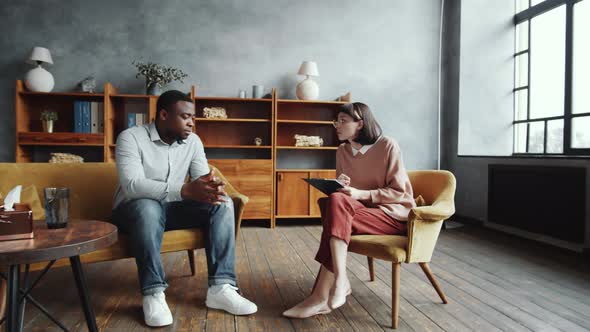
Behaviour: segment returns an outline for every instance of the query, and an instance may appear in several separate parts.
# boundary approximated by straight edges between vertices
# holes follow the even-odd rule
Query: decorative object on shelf
[[[184,83],[183,79],[189,76],[181,70],[177,68],[172,67],[149,62],[146,63],[137,61],[133,61],[132,64],[139,70],[135,77],[145,76],[146,80],[147,94],[153,95],[157,95],[161,94],[161,88],[174,81],[178,81]]]
[[[92,75],[87,77],[79,83],[79,87],[81,92],[91,93],[95,93],[96,89],[96,79]]]
[[[42,63],[53,64],[53,61],[49,49],[42,47],[34,47],[32,50],[30,55],[26,62],[30,64],[37,64],[36,68],[30,70],[25,76],[25,85],[30,91],[39,92],[51,92],[54,86],[54,79],[51,73],[44,69],[41,65]]]
[[[303,100],[317,100],[319,96],[319,86],[314,80],[309,77],[317,76],[318,78],[319,74],[316,63],[312,61],[304,61],[301,65],[297,75],[305,75],[307,79],[305,79],[297,85],[296,92],[298,99]]]
[[[336,100],[336,101],[351,102],[351,92],[347,92],[347,93],[343,95],[338,97]]]
[[[205,107],[203,110],[203,116],[208,119],[227,119],[227,116],[225,108],[221,107]]]
[[[238,97],[241,98],[246,98],[246,91],[244,90],[239,90]]]
[[[40,120],[42,121],[43,131],[49,133],[53,133],[53,127],[54,121],[58,121],[58,116],[57,112],[44,110],[46,111],[41,111]]]
[[[253,85],[252,90],[253,88],[252,97],[253,98],[262,98],[264,93],[264,86],[262,85]]]
[[[311,136],[301,135],[295,134],[297,135],[294,135],[295,142],[295,146],[298,147],[319,147],[323,146],[323,142],[324,143],[322,138],[318,136]]]
[[[256,146],[261,146],[262,144],[262,138],[258,137],[255,137],[254,142]]]
[[[74,154],[66,153],[50,153],[51,157],[51,158],[48,163],[83,163],[84,159],[80,156]]]

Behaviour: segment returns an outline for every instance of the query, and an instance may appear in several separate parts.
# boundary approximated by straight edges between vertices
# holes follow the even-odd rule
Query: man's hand
[[[212,169],[208,174],[188,183],[184,184],[181,190],[181,197],[183,198],[205,203],[218,205],[226,201],[225,197],[227,194],[224,189],[224,182],[214,175],[214,171]]]
[[[349,186],[345,186],[345,187],[338,190],[338,191],[347,195],[356,200],[363,201],[370,200],[370,192],[366,190],[360,190]]]

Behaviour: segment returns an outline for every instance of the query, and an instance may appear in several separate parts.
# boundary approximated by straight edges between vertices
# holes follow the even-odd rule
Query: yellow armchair
[[[409,263],[418,263],[444,303],[447,304],[447,299],[427,264],[431,259],[443,222],[455,213],[454,198],[456,186],[456,180],[452,173],[445,171],[424,170],[408,172],[415,196],[421,195],[427,205],[413,208],[409,215],[407,236],[387,235],[358,235],[352,236],[349,247],[349,251],[367,256],[371,281],[374,281],[373,259],[377,258],[392,262],[392,322],[393,328],[397,328],[398,324],[399,298],[399,281],[402,262]]]

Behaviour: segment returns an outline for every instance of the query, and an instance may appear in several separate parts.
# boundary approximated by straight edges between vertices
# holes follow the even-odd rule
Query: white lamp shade
[[[47,48],[41,47],[34,47],[32,50],[30,55],[26,62],[32,64],[36,64],[37,62],[41,62],[51,64],[53,64],[52,58],[50,52]]]
[[[312,61],[304,61],[301,65],[298,72],[299,75],[315,76],[319,76],[318,68],[316,63]]]

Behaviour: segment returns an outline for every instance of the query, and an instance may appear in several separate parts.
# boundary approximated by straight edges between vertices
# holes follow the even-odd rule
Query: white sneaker
[[[159,327],[173,324],[173,318],[170,310],[166,302],[164,292],[159,292],[152,295],[143,296],[143,309],[145,322],[147,326],[154,327]]]
[[[239,289],[229,284],[224,284],[222,285],[216,285],[209,287],[206,300],[206,307],[214,309],[220,309],[235,315],[249,315],[254,313],[258,310],[256,304],[243,297],[236,291]]]

